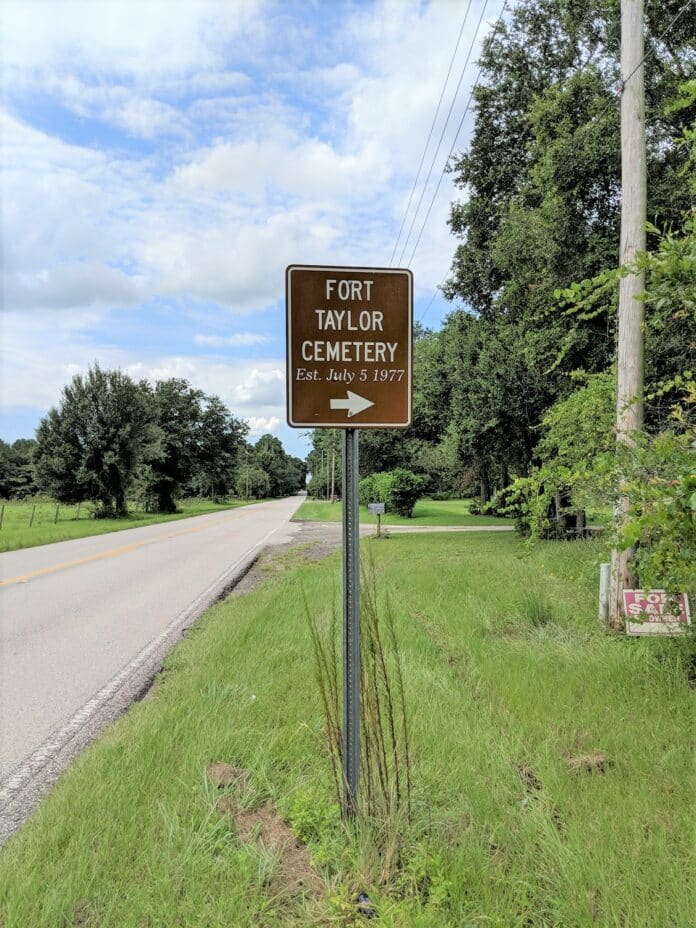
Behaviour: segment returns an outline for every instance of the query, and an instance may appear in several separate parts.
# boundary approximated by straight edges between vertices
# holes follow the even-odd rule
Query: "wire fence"
[[[0,531],[25,529],[99,519],[101,514],[99,508],[94,502],[84,502],[70,505],[57,503],[51,499],[27,497],[21,500],[0,500]],[[234,503],[244,502],[243,498],[217,498],[214,503],[208,498],[193,497],[178,501],[178,514],[184,515],[190,510],[209,510]],[[140,501],[134,500],[128,502],[128,517],[139,516],[146,518],[156,517],[159,513],[154,513]]]

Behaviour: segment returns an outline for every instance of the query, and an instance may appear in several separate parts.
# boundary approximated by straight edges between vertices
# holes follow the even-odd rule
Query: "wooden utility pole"
[[[646,250],[646,165],[643,42],[644,0],[621,0],[621,171],[622,193],[620,246],[620,266],[633,268],[637,255]],[[633,270],[620,279],[618,319],[617,392],[616,424],[617,444],[629,447],[634,445],[634,434],[643,428],[644,362],[644,304],[640,298],[645,288],[644,273]],[[620,630],[623,622],[622,592],[630,582],[629,566],[632,550],[617,551],[612,551],[609,605],[609,622],[614,629]],[[623,495],[618,501],[615,510],[615,524],[620,525],[628,513],[629,499]]]

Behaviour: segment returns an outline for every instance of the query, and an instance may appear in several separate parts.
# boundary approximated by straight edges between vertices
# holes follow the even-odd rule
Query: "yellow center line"
[[[18,583],[25,583],[32,579],[100,560],[113,558],[132,552],[149,545],[200,532],[238,518],[239,514],[231,515],[207,524],[191,527],[187,529],[162,536],[122,546],[74,560],[43,568],[21,575],[0,581],[0,588]],[[266,508],[258,505],[255,509]]]

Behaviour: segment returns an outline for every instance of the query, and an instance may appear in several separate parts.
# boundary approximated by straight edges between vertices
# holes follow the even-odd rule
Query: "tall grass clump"
[[[361,759],[358,806],[361,819],[380,824],[395,823],[400,819],[411,820],[413,782],[408,717],[401,658],[392,608],[388,596],[378,599],[374,565],[371,558],[361,572]],[[335,594],[329,616],[322,619],[313,614],[305,600],[305,609],[311,641],[315,677],[321,698],[326,744],[336,798],[340,805],[346,787],[343,771],[341,656],[339,652],[340,628]]]

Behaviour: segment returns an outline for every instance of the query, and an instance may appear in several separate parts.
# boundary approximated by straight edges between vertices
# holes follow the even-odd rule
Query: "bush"
[[[381,502],[385,504],[386,511],[408,518],[412,517],[413,509],[418,499],[422,496],[428,480],[401,467],[389,472],[369,475],[360,481],[359,490],[360,504],[365,505],[371,502]]]

